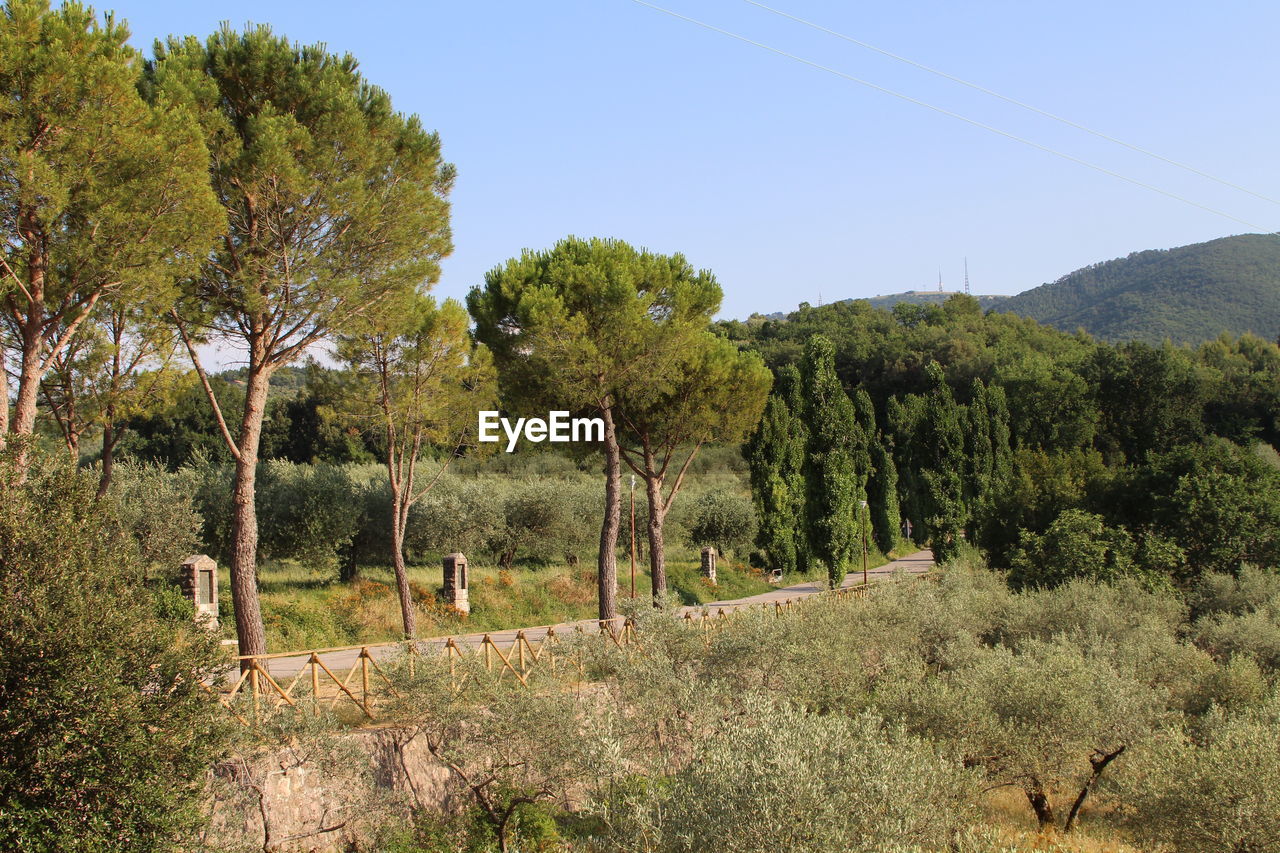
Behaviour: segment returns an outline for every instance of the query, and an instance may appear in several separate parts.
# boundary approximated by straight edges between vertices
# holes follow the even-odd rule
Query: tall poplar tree
[[[1010,414],[1004,387],[993,383],[986,390],[986,399],[990,423],[990,433],[992,445],[992,488],[998,490],[1007,483],[1013,472],[1013,453],[1011,442]]]
[[[994,448],[992,438],[992,423],[988,407],[986,387],[980,378],[975,378],[971,384],[970,401],[963,411],[965,475],[964,480],[964,498],[971,511],[989,494],[994,466]]]
[[[879,433],[870,448],[872,470],[867,487],[872,526],[876,544],[883,554],[887,554],[896,546],[900,534],[901,516],[898,492],[898,473],[892,454],[885,446],[886,437]]]
[[[871,455],[871,447],[874,443],[877,430],[874,405],[865,388],[860,387],[850,396],[854,405],[856,421],[859,428],[853,439],[856,443],[855,456],[859,486],[861,493],[859,499],[865,499],[867,483],[872,474],[873,466]]]
[[[597,568],[600,619],[611,619],[617,616],[617,542],[620,529],[621,492],[620,399],[649,384],[665,382],[683,362],[682,349],[694,335],[703,333],[723,294],[710,272],[696,272],[681,255],[665,256],[635,249],[621,240],[568,238],[544,252],[529,251],[486,274],[484,287],[471,290],[466,303],[476,323],[476,335],[492,352],[499,374],[499,385],[506,407],[531,414],[563,409],[597,414],[603,421],[604,500]]]
[[[860,547],[857,515],[863,490],[858,478],[858,450],[863,444],[854,406],[835,373],[834,345],[825,336],[814,336],[806,346],[801,366],[808,432],[806,472],[806,519],[807,537],[813,557],[825,564],[831,586],[836,589],[842,584],[846,571]]]
[[[966,517],[963,491],[964,441],[961,412],[947,383],[941,367],[937,362],[931,362],[925,370],[931,387],[925,398],[924,415],[920,425],[919,447],[923,452],[922,480],[923,486],[924,519],[932,544],[935,560],[942,564],[958,555],[961,529]]]
[[[807,571],[809,567],[808,547],[804,522],[805,504],[804,464],[807,447],[807,432],[799,371],[794,366],[783,366],[776,374],[773,393],[769,396],[762,418],[743,450],[749,463],[750,480],[759,523],[756,541],[770,568],[782,572]]]
[[[98,21],[90,9],[71,1],[51,12],[47,0],[10,0],[0,14],[0,216],[0,313],[17,356],[18,388],[10,433],[29,436],[34,428],[40,383],[58,358],[87,325],[99,304],[109,300],[163,307],[173,303],[176,278],[189,271],[206,252],[219,227],[220,212],[208,184],[208,157],[199,127],[190,112],[169,98],[144,101],[136,87],[142,59],[127,43],[128,29],[109,15]]]
[[[239,33],[226,26],[202,43],[193,37],[158,44],[145,78],[145,91],[157,103],[175,101],[190,104],[200,118],[211,158],[207,166],[213,189],[227,217],[227,228],[189,286],[187,302],[174,315],[198,369],[223,436],[236,462],[233,496],[231,583],[241,654],[266,651],[256,583],[257,522],[255,508],[256,472],[268,386],[272,374],[316,344],[402,302],[407,293],[437,280],[440,259],[451,250],[446,196],[453,182],[454,168],[442,160],[439,136],[424,130],[418,118],[394,112],[388,94],[364,80],[353,57],[331,55],[321,46],[298,46],[261,25]],[[234,436],[222,417],[192,345],[197,335],[235,341],[248,359],[243,414]]]
[[[927,460],[924,451],[919,447],[921,426],[924,419],[924,399],[917,395],[907,394],[890,398],[887,407],[887,428],[891,441],[892,457],[898,472],[898,490],[900,511],[911,524],[911,537],[918,545],[927,541],[927,530],[924,523],[925,513],[924,485],[921,473]]]

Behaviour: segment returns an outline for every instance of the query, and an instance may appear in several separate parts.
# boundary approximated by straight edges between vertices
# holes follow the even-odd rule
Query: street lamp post
[[[860,523],[862,544],[863,582],[865,587],[868,583],[868,552],[867,527],[865,514],[869,505],[865,499],[860,502]]]

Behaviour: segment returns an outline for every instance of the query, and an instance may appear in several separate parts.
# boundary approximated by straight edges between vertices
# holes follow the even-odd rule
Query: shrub
[[[37,462],[22,486],[10,461],[0,460],[0,704],[0,848],[41,853],[112,850],[174,850],[199,821],[198,803],[211,757],[223,744],[229,717],[199,686],[220,658],[214,638],[195,628],[190,617],[172,621],[159,616],[140,580],[142,559],[136,543],[121,533],[122,521],[112,516],[112,504],[95,500],[95,476]]]
[[[1219,710],[1212,713],[1195,739],[1175,731],[1145,762],[1120,778],[1120,791],[1129,804],[1125,812],[1131,829],[1139,839],[1172,845],[1175,850],[1198,853],[1258,853],[1280,849],[1280,750],[1275,746],[1280,739],[1280,693],[1260,708],[1231,713]]]
[[[666,784],[637,787],[624,802],[625,815],[610,842],[620,850],[683,851],[748,851],[777,850],[881,853],[889,844],[917,844],[943,851],[967,820],[977,787],[975,776],[932,746],[873,716],[849,717],[813,714],[757,694],[746,702],[741,714],[733,714],[690,762]]]
[[[754,510],[750,501],[746,498],[723,491],[711,491],[702,496],[693,507],[693,519],[689,534],[689,541],[696,546],[713,546],[722,554],[750,545],[754,537],[756,523]]]

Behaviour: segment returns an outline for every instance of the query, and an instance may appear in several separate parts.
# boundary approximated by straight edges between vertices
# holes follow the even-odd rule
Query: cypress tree
[[[891,453],[885,446],[883,436],[878,436],[870,445],[873,470],[868,485],[869,502],[871,510],[871,520],[876,546],[886,555],[896,546],[900,532],[901,517],[898,493],[898,473]]]
[[[924,398],[909,394],[901,397],[891,397],[887,409],[887,428],[890,439],[889,447],[898,475],[898,490],[900,514],[912,522],[912,532],[911,537],[916,544],[923,544],[927,538],[927,532],[924,522],[924,489],[921,473],[925,459],[918,449],[920,426],[924,418]]]
[[[775,380],[775,391],[768,399],[763,417],[744,449],[749,464],[751,485],[759,523],[756,541],[770,569],[786,572],[807,569],[808,562],[802,521],[805,495],[803,473],[807,433],[801,414],[800,379],[796,368],[788,366],[779,370]]]
[[[960,407],[956,403],[939,365],[933,361],[926,370],[931,387],[925,399],[924,416],[921,426],[920,445],[926,456],[926,463],[922,471],[925,525],[932,542],[935,560],[943,563],[957,556],[961,526],[966,518],[963,495],[964,441]]]
[[[802,377],[806,407],[805,419],[809,426],[807,461],[805,470],[807,538],[813,557],[824,564],[833,587],[841,585],[846,570],[860,546],[857,525],[859,490],[856,450],[861,442],[854,405],[840,383],[834,368],[834,345],[824,336],[814,336],[806,347],[802,363]]]

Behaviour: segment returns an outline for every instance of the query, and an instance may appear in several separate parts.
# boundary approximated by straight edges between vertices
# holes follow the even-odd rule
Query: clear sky
[[[491,268],[526,248],[545,248],[567,234],[615,237],[661,252],[683,252],[696,267],[713,269],[726,291],[722,317],[793,309],[796,305],[935,287],[940,269],[947,289],[960,289],[967,255],[973,292],[1014,294],[1096,261],[1244,232],[1280,229],[1280,206],[1206,180],[772,14],[741,0],[653,0],[659,5],[983,122],[1236,216],[1247,226],[625,0],[457,0],[453,2],[169,2],[121,0],[103,5],[128,21],[140,49],[168,34],[208,34],[221,23],[267,22],[289,38],[356,55],[367,78],[389,91],[396,106],[438,131],[459,175],[452,198],[455,246],[435,293],[460,298]],[[979,2],[835,2],[831,0],[767,0],[769,5],[1057,114],[1279,200],[1280,166],[1277,161],[1280,4],[1272,2]]]

